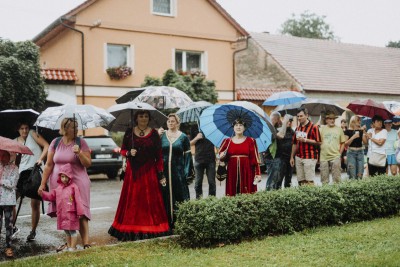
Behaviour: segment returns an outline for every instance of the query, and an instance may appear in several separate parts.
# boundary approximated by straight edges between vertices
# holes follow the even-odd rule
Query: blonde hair
[[[360,121],[360,119],[357,115],[353,115],[350,120],[349,125],[349,129],[355,130],[356,126],[356,122],[359,121]]]
[[[61,124],[59,132],[60,135],[65,135],[66,131],[65,130],[73,121],[74,123],[74,118],[64,118],[61,123]],[[75,119],[76,126],[78,124],[77,120]]]
[[[170,117],[176,118],[175,119],[178,125],[178,130],[180,125],[180,120],[179,116],[175,113],[172,113],[167,116],[169,120]]]

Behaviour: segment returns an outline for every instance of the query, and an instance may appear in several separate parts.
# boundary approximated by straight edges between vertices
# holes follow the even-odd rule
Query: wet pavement
[[[118,180],[109,180],[103,175],[90,176],[92,181],[91,188],[91,203],[92,219],[89,223],[90,235],[90,242],[92,246],[101,246],[115,244],[119,242],[114,238],[107,234],[109,228],[113,221],[119,198],[122,182]],[[58,231],[56,227],[56,218],[51,218],[46,215],[41,215],[36,237],[35,241],[29,242],[25,241],[30,231],[31,220],[30,211],[30,198],[25,198],[23,202],[19,216],[17,220],[17,227],[21,230],[17,237],[12,244],[15,256],[15,258],[22,258],[36,255],[51,254],[55,254],[57,247],[65,242],[64,231]],[[4,255],[5,245],[5,231],[3,225],[0,244],[0,261],[6,260]],[[217,197],[222,197],[225,193],[225,182],[221,182],[217,181]],[[265,189],[266,179],[266,175],[262,174],[262,180],[258,185],[258,190],[261,191]],[[203,181],[203,189],[204,197],[208,196],[208,185],[206,177]],[[191,199],[195,199],[194,182],[189,186]],[[292,182],[295,187],[298,184],[294,175]],[[81,241],[78,234],[78,245]],[[80,244],[77,249],[83,249]],[[47,202],[45,202],[45,211],[47,206]],[[342,177],[346,176],[343,173]]]

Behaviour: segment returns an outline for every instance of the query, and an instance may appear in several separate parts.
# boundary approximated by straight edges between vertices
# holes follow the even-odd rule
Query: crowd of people
[[[349,179],[360,179],[366,175],[370,176],[387,173],[397,176],[400,165],[395,156],[400,152],[399,141],[400,137],[399,122],[395,126],[391,120],[384,120],[379,116],[373,116],[370,130],[363,124],[359,116],[352,116],[347,127],[347,120],[341,120],[341,126],[337,126],[335,122],[338,116],[329,111],[322,115],[320,123],[314,123],[310,120],[307,109],[301,107],[297,113],[297,128],[292,127],[294,117],[287,114],[282,117],[280,113],[274,112],[270,115],[272,124],[277,132],[266,152],[259,154],[256,139],[243,135],[247,127],[246,122],[238,117],[232,124],[234,135],[229,138],[224,139],[219,149],[194,125],[188,135],[180,131],[180,118],[175,113],[168,115],[167,130],[150,128],[151,114],[148,110],[137,111],[132,118],[136,126],[127,129],[124,135],[120,153],[126,160],[125,175],[114,220],[107,233],[121,241],[139,240],[173,234],[179,203],[190,200],[188,177],[192,167],[195,172],[195,188],[196,200],[203,197],[203,179],[206,174],[209,187],[208,196],[216,196],[216,172],[217,162],[225,162],[227,175],[225,192],[227,196],[257,192],[257,185],[261,180],[260,162],[264,161],[267,175],[265,191],[276,190],[292,186],[293,169],[295,169],[299,186],[314,185],[316,180],[316,170],[319,164],[321,184],[329,184],[331,174],[333,184],[341,181],[342,171],[346,171]],[[56,252],[77,250],[77,232],[80,233],[83,249],[91,247],[89,240],[90,202],[90,179],[85,169],[91,165],[90,150],[85,140],[77,137],[77,120],[70,118],[66,118],[61,122],[60,137],[56,138],[49,144],[37,133],[29,129],[28,123],[21,122],[18,126],[19,137],[15,140],[29,147],[34,154],[15,158],[8,152],[0,149],[0,228],[4,213],[6,229],[6,256],[12,257],[11,241],[19,232],[18,226],[14,228],[16,199],[19,197],[15,190],[19,173],[37,164],[41,165],[45,162],[41,185],[38,190],[38,194],[49,203],[47,214],[52,217],[57,217],[57,229],[66,232],[66,242],[58,247]],[[31,230],[26,241],[34,241],[40,216],[40,201],[31,199],[32,215]],[[191,146],[195,147],[194,163],[191,151]]]

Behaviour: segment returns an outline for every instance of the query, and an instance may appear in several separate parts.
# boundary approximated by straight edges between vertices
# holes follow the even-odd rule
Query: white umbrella
[[[107,125],[115,119],[115,117],[102,108],[99,108],[92,105],[85,105],[70,104],[54,107],[50,107],[48,108],[40,114],[35,123],[35,126],[38,126],[54,130],[55,129],[60,129],[62,120],[65,118],[75,118],[78,123],[78,129],[85,130],[91,128],[108,126]]]
[[[157,109],[170,109],[183,107],[188,105],[193,102],[186,93],[178,89],[173,87],[161,86],[150,86],[148,87],[143,87],[144,91],[137,96],[133,101],[136,102],[140,102],[149,104]]]
[[[116,119],[105,128],[111,131],[124,131],[128,128],[134,126],[133,117],[134,113],[141,110],[145,110],[149,111],[151,118],[149,125],[150,127],[155,128],[161,127],[168,119],[165,115],[150,105],[146,103],[139,103],[131,101],[126,103],[113,105],[108,110]]]

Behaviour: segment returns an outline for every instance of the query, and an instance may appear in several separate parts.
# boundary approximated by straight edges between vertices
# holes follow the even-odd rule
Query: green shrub
[[[179,236],[178,240],[181,245],[187,247],[195,247],[208,246],[219,243],[227,243],[238,242],[245,238],[250,238],[291,233],[309,228],[328,225],[338,225],[344,223],[366,220],[396,214],[400,209],[400,177],[377,176],[366,180],[345,182],[337,185],[331,185],[319,187],[301,187],[269,192],[264,191],[253,194],[241,195],[234,197],[224,197],[220,199],[213,197],[201,200],[182,203],[179,208],[176,225],[176,232]]]

